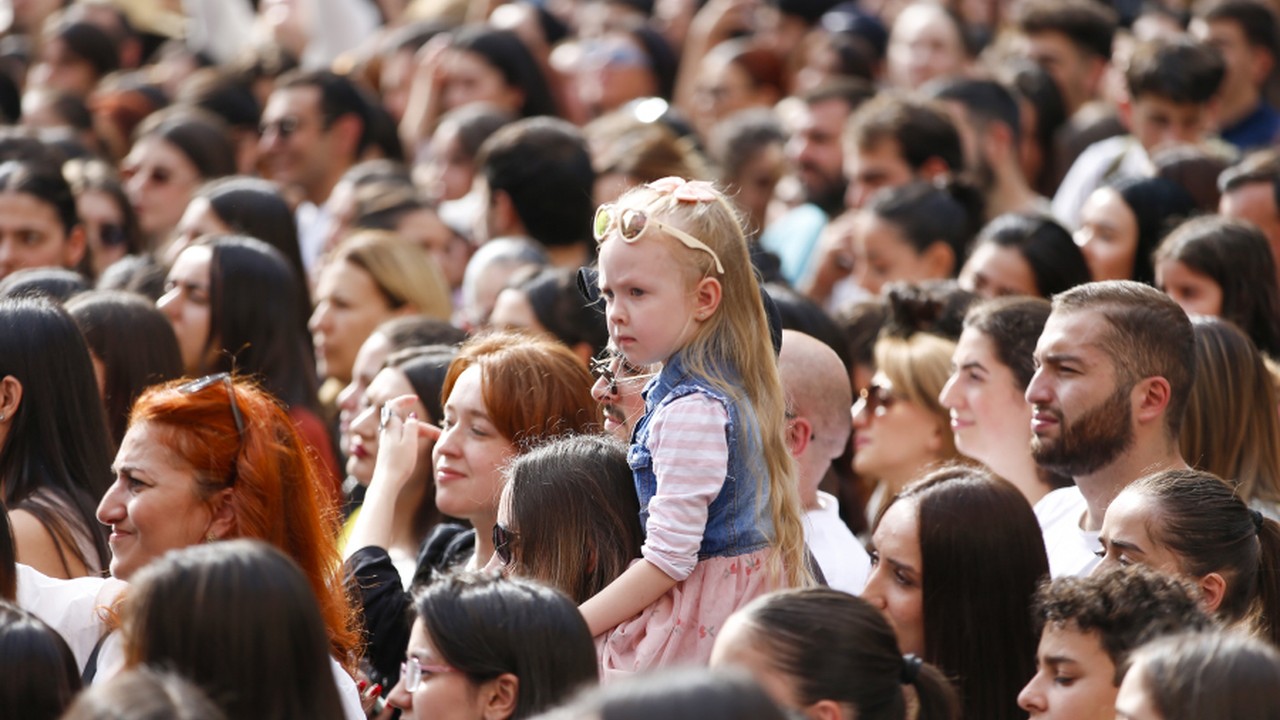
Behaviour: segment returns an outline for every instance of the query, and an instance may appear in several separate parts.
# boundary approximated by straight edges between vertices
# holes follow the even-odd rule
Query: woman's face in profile
[[[1025,401],[1024,392],[1010,368],[999,360],[995,345],[987,335],[971,326],[963,331],[953,354],[952,374],[939,397],[940,404],[949,410],[956,447],[962,453],[988,465],[1002,465],[1001,458],[1029,452],[1031,437],[1031,406]]]
[[[207,356],[212,350],[210,341],[211,323],[211,279],[212,249],[207,246],[195,246],[183,251],[174,262],[166,280],[164,293],[157,302],[157,306],[165,315],[173,327],[178,343],[185,373],[189,375],[199,375],[205,366]]]
[[[422,620],[415,620],[406,654],[406,666],[409,671],[418,670],[417,688],[411,693],[406,688],[407,677],[403,675],[388,697],[390,704],[404,711],[404,715],[415,720],[482,720],[487,717],[485,713],[483,685],[477,686],[463,673],[449,666],[435,648]]]
[[[433,459],[436,476],[436,502],[440,511],[451,516],[471,520],[479,532],[488,532],[497,516],[497,509],[504,481],[503,470],[516,454],[516,447],[496,429],[484,399],[482,370],[474,364],[459,375],[444,405],[444,416],[441,423],[442,433],[435,445]]]
[[[1111,280],[1127,280],[1132,278],[1138,244],[1138,229],[1137,218],[1119,193],[1112,189],[1104,187],[1094,191],[1081,208],[1081,225],[1074,235],[1075,242],[1080,247],[1094,281]]]
[[[110,570],[114,577],[127,580],[138,570],[168,551],[200,543],[210,536],[221,537],[227,530],[215,518],[209,506],[197,496],[196,471],[168,449],[169,436],[148,422],[134,423],[125,435],[113,466],[115,479],[100,502],[97,512],[97,519],[110,528],[109,544],[112,551]]]
[[[886,510],[873,534],[872,571],[862,597],[880,609],[896,632],[903,653],[923,656],[925,631],[923,613],[923,565],[919,534],[918,509],[915,500],[906,499],[895,502]]]

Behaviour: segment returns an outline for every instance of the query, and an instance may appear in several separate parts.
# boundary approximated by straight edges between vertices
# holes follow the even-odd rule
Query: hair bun
[[[964,317],[970,305],[977,299],[975,295],[960,288],[954,280],[932,280],[916,284],[898,283],[891,284],[886,290],[889,313],[880,336],[905,338],[917,333],[929,333],[956,340],[962,331]]]

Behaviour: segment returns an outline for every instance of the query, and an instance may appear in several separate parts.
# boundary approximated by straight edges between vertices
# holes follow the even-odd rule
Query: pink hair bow
[[[711,182],[694,180],[687,180],[673,175],[650,182],[646,186],[660,193],[673,195],[677,201],[694,203],[701,202],[715,202],[719,197]]]

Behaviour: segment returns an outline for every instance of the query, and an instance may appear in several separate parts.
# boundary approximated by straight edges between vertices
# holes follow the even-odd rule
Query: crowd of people
[[[30,0],[0,5],[0,714],[35,720],[508,718],[909,720],[1262,720],[1280,716],[1280,5],[1273,0],[219,0]]]

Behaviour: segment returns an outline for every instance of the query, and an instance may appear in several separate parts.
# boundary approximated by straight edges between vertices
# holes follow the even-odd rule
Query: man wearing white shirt
[[[1126,280],[1088,283],[1053,297],[1053,309],[1034,352],[1037,370],[1025,393],[1032,406],[1032,454],[1039,465],[1073,478],[1076,486],[1051,492],[1036,505],[1053,577],[1088,574],[1098,562],[1098,535],[1107,506],[1132,481],[1158,471],[1187,468],[1179,449],[1179,431],[1195,374],[1194,337],[1190,321],[1176,303],[1150,286]]]
[[[853,594],[861,594],[870,570],[870,560],[865,550],[839,516],[838,500],[833,496],[818,490],[834,459],[842,454],[851,433],[849,409],[852,405],[852,391],[848,373],[836,353],[826,345],[809,335],[784,329],[779,367],[788,405],[787,443],[796,463],[801,500],[805,512],[804,523],[806,541],[830,587]]]

